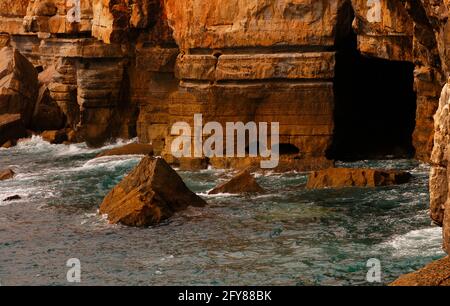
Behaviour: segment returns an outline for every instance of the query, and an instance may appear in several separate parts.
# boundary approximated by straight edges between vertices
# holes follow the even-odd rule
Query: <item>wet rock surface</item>
[[[206,205],[205,201],[187,188],[183,181],[173,169],[161,158],[144,157],[138,166],[114,188],[105,198],[100,207],[100,213],[108,215],[108,220],[112,223],[119,223],[130,226],[148,226],[157,224],[166,219],[170,218],[174,213],[184,210],[190,206],[202,207]]]
[[[257,182],[255,178],[251,173],[250,170],[244,170],[237,174],[230,180],[214,188],[213,190],[209,191],[209,194],[222,194],[220,193],[229,194],[251,194],[264,193],[265,191]]]
[[[14,171],[10,169],[5,169],[7,170],[1,170],[0,173],[0,181],[10,179],[14,177],[15,173]]]
[[[407,183],[412,178],[411,174],[407,172],[370,169],[333,168],[312,172],[309,177],[306,188],[311,189],[334,188],[357,187],[368,187],[389,186]]]

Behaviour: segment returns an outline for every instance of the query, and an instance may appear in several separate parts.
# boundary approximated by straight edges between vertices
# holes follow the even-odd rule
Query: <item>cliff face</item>
[[[59,107],[65,118],[65,127],[74,131],[75,139],[98,145],[111,138],[138,136],[141,142],[152,142],[156,153],[170,157],[169,150],[174,135],[169,135],[171,125],[178,121],[192,122],[194,113],[202,113],[205,121],[280,122],[280,141],[290,168],[304,169],[329,166],[335,136],[338,100],[337,83],[352,83],[347,79],[339,80],[339,54],[358,50],[368,58],[385,60],[384,64],[399,62],[409,63],[414,69],[414,87],[417,97],[416,123],[412,142],[418,159],[428,160],[433,142],[433,118],[448,69],[449,28],[447,21],[449,3],[445,0],[400,1],[332,0],[184,0],[81,0],[79,15],[74,12],[69,0],[4,0],[0,5],[0,46],[11,44],[40,70],[53,71],[47,84],[50,99]],[[228,166],[222,161],[212,161],[218,166]],[[341,71],[347,68],[341,64]]]

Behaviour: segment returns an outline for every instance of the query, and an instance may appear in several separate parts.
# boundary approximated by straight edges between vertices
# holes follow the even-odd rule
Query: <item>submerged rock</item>
[[[170,217],[176,212],[181,211],[190,206],[202,207],[206,205],[205,201],[190,190],[187,187],[177,173],[161,158],[144,157],[138,166],[113,189],[105,198],[100,207],[100,213],[108,215],[108,220],[112,223],[120,223],[130,226],[148,226],[156,224]]]
[[[250,170],[246,169],[238,174],[230,180],[218,186],[209,192],[209,194],[215,194],[226,193],[233,194],[254,193],[264,193],[265,191],[257,182],[254,176],[250,172]]]
[[[0,181],[10,179],[14,177],[15,173],[14,171],[10,169],[8,169],[0,171]]]
[[[448,209],[449,201],[449,160],[448,153],[449,149],[450,119],[449,113],[450,107],[450,78],[447,84],[443,88],[438,109],[434,117],[435,128],[434,129],[434,145],[431,157],[431,168],[429,188],[430,192],[430,215],[432,220],[437,224],[443,226],[443,245],[447,253],[450,253],[450,210]]]
[[[356,187],[367,187],[388,186],[407,183],[411,178],[411,174],[407,172],[392,170],[363,169],[343,168],[331,168],[326,170],[316,171],[311,173],[308,179],[307,188],[310,189],[333,188]]]
[[[3,202],[14,201],[19,200],[22,198],[18,195],[13,195],[15,196],[11,196],[4,199]]]
[[[108,156],[133,155],[153,155],[153,146],[148,144],[143,144],[131,143],[133,144],[128,144],[123,146],[111,149],[98,154],[96,158]]]
[[[53,98],[48,87],[56,74],[56,70],[54,64],[52,66],[40,73],[38,78],[39,82],[39,89],[37,99],[32,118],[30,127],[35,131],[56,130],[64,128],[65,122],[65,117],[61,109]]]
[[[433,262],[429,264],[423,268],[415,272],[401,276],[397,280],[390,284],[390,286],[450,286],[450,258],[448,256],[444,258]]]

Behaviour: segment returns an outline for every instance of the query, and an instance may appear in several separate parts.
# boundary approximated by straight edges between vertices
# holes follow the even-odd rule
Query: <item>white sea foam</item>
[[[444,254],[441,247],[442,245],[442,230],[439,226],[412,231],[405,234],[396,236],[390,240],[379,245],[383,249],[387,248],[393,250],[393,257],[410,257],[420,255],[425,257],[428,256],[435,256]]]
[[[237,194],[225,193],[213,194],[209,194],[210,191],[214,189],[212,189],[202,193],[198,193],[199,196],[210,198],[214,198],[231,197],[238,197],[241,195]]]
[[[29,139],[27,139],[20,142],[18,144],[13,150],[20,150],[18,151],[33,153],[44,152],[52,154],[55,156],[72,156],[86,154],[96,153],[100,152],[104,150],[110,149],[128,144],[133,143],[137,141],[137,139],[125,140],[120,139],[112,143],[107,144],[100,148],[89,148],[86,143],[72,144],[68,145],[60,144],[51,144],[45,141],[39,136],[33,136]]]
[[[122,156],[109,156],[98,158],[93,159],[86,162],[83,166],[71,169],[73,171],[86,170],[90,170],[98,168],[102,168],[113,169],[119,166],[129,164],[130,162],[134,162],[139,161],[142,157],[142,155],[126,155]]]

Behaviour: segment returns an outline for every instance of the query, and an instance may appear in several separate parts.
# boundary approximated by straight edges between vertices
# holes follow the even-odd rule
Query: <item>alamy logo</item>
[[[279,122],[272,122],[270,126],[270,138],[269,135],[269,124],[265,122],[256,123],[250,122],[245,124],[242,122],[226,122],[225,133],[223,126],[218,122],[210,122],[203,126],[203,121],[202,114],[194,114],[194,125],[193,130],[187,122],[178,122],[173,125],[171,131],[171,135],[178,136],[172,141],[171,150],[172,155],[177,158],[186,157],[193,157],[200,158],[205,156],[209,158],[226,156],[230,158],[237,157],[242,158],[247,156],[252,157],[261,157],[261,168],[268,169],[272,169],[277,167],[279,162]],[[269,138],[272,143],[269,150],[268,143]],[[224,135],[226,135],[226,143],[224,146]],[[204,136],[209,136],[204,142],[203,138]]]
[[[367,261],[366,267],[369,268],[366,277],[367,282],[372,283],[381,283],[381,261],[375,258],[372,258]]]
[[[68,271],[66,276],[69,283],[80,283],[81,281],[81,263],[79,259],[75,258],[72,258],[67,261],[66,266],[70,268]]]
[[[68,0],[67,3],[67,8],[69,8],[67,12],[67,19],[69,23],[80,23],[81,21],[81,6],[80,1],[82,0]]]
[[[382,11],[381,0],[367,0],[367,5],[368,9],[367,16],[367,20],[372,23],[378,23],[382,21],[381,16],[382,18]]]

